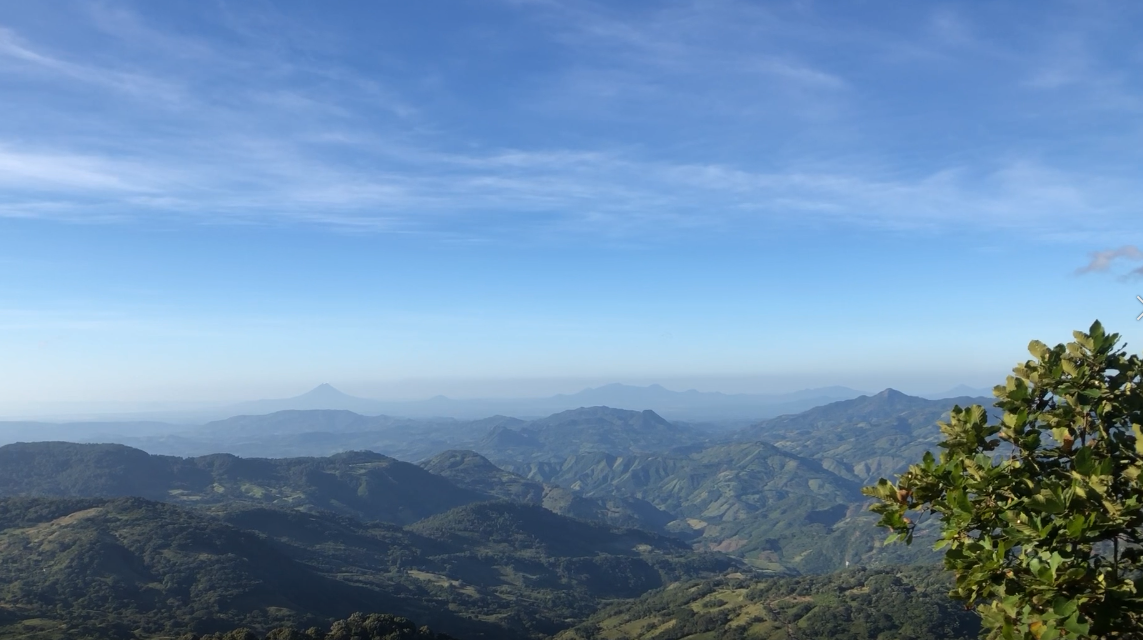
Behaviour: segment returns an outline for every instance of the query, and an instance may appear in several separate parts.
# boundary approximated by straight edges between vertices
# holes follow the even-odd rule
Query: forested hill
[[[862,507],[865,503],[858,484],[824,469],[819,462],[793,454],[763,442],[714,445],[687,452],[617,456],[604,453],[581,454],[557,463],[520,464],[512,470],[531,479],[572,488],[588,497],[625,497],[641,499],[674,516],[667,529],[692,538],[707,549],[724,551],[747,559],[755,566],[769,570],[828,571],[843,566],[846,560],[872,560],[882,534],[876,533]]]
[[[363,610],[429,615],[439,624],[474,636],[491,638],[494,627],[428,608],[394,589],[383,591],[334,579],[299,561],[262,536],[236,528],[208,515],[137,498],[71,500],[26,498],[0,500],[0,637],[28,636],[37,629],[71,638],[133,638],[226,630],[240,626],[265,627],[285,623],[308,626]]]
[[[512,502],[541,506],[555,513],[585,520],[664,533],[666,525],[676,518],[670,513],[659,509],[646,500],[629,496],[606,495],[597,497],[585,497],[564,487],[531,480],[497,467],[487,459],[472,451],[453,450],[444,452],[419,464],[425,469],[449,479],[461,486],[481,491],[491,496]]]
[[[415,465],[370,452],[351,452],[323,458],[249,459],[222,454],[192,458],[155,456],[121,445],[96,445],[50,442],[13,444],[0,447],[0,496],[118,497],[135,496],[177,503],[199,505],[245,502],[297,508],[325,509],[366,519],[405,524],[462,505],[488,498],[481,494],[458,486]]]
[[[732,577],[678,584],[602,610],[586,622],[556,636],[556,640],[699,640],[859,640],[898,638],[917,640],[968,640],[978,638],[980,618],[946,596],[951,580],[937,569],[925,567],[890,568],[851,570],[832,575],[773,579],[758,581]]]
[[[767,441],[787,451],[820,460],[824,467],[846,478],[863,483],[869,483],[899,472],[910,463],[918,461],[926,450],[932,450],[941,437],[936,422],[946,418],[953,405],[965,407],[975,404],[991,407],[994,399],[966,397],[932,400],[906,395],[890,388],[877,394],[831,403],[796,414],[770,419],[726,436],[729,441]]]
[[[137,498],[98,499],[0,498],[0,638],[40,625],[58,631],[65,625],[75,633],[44,636],[137,639],[164,633],[208,632],[247,626],[262,630],[278,624],[319,625],[356,611],[385,612],[411,617],[460,638],[533,638],[551,634],[589,616],[607,599],[636,596],[674,581],[717,575],[739,567],[733,560],[716,554],[696,554],[675,540],[645,532],[612,528],[564,518],[538,507],[500,503],[467,505],[406,528],[333,515],[234,504],[194,510]]]

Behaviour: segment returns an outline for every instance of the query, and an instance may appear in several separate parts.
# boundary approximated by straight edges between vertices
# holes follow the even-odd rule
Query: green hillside
[[[910,560],[930,555],[921,545],[911,548],[883,548],[872,517],[865,512],[859,484],[826,470],[818,461],[793,454],[763,442],[716,445],[672,454],[618,456],[600,453],[572,456],[560,463],[534,463],[518,465],[512,469],[531,479],[567,487],[588,497],[621,496],[641,499],[676,517],[667,528],[679,535],[690,536],[707,548],[746,558],[755,567],[774,571],[827,572],[843,567],[846,561],[876,563]]]
[[[770,419],[730,435],[736,441],[759,440],[769,442],[785,450],[821,461],[824,467],[843,477],[865,484],[874,482],[881,477],[891,477],[922,457],[925,451],[934,449],[940,438],[937,422],[946,418],[953,405],[965,407],[975,404],[991,407],[992,399],[967,397],[933,400],[911,396],[888,389],[875,395],[831,403],[796,414]]]
[[[419,464],[426,470],[449,479],[459,486],[480,491],[490,496],[516,503],[539,505],[558,514],[615,526],[644,529],[649,531],[664,532],[664,528],[674,517],[641,499],[629,497],[604,497],[588,498],[561,487],[531,480],[497,467],[486,458],[472,451],[449,450]]]
[[[883,639],[936,640],[968,640],[978,637],[979,618],[945,596],[951,580],[930,566],[855,570],[824,576],[755,580],[731,577],[722,579],[675,584],[642,597],[603,609],[588,621],[556,636],[557,640],[860,640]]]
[[[193,509],[136,498],[98,499],[7,498],[0,505],[0,638],[41,633],[43,638],[70,637],[66,629],[91,637],[139,638],[191,630],[201,633],[246,626],[263,631],[277,624],[322,624],[355,611],[386,612],[409,616],[458,637],[525,638],[551,634],[585,619],[609,599],[635,596],[677,580],[716,575],[736,568],[731,560],[716,554],[696,554],[677,540],[641,531],[612,528],[565,518],[539,507],[499,503],[480,503],[455,509],[407,528],[331,514],[261,507],[240,503]]]
[[[54,500],[53,499],[0,499],[0,598],[4,617],[0,636],[19,637],[37,629],[67,629],[60,637],[134,638],[163,633],[216,631],[241,626],[263,627],[288,622],[312,625],[359,610],[400,611],[400,606],[392,596],[330,579],[291,559],[258,536],[212,518],[169,505],[136,498]]]

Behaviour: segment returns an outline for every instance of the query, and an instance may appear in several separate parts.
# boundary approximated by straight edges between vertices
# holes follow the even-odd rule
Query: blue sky
[[[322,382],[374,396],[533,394],[613,381],[732,391],[768,391],[831,384],[916,391],[999,382],[1032,338],[1059,342],[1097,318],[1140,346],[1143,245],[1143,83],[1142,6],[1126,2],[590,2],[551,0],[488,0],[480,2],[37,2],[0,5],[0,403],[65,400],[226,400],[291,395]]]

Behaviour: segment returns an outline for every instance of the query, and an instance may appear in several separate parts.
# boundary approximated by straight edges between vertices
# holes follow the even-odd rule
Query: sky
[[[873,391],[888,386],[912,392],[1000,383],[1032,339],[1060,343],[1098,318],[1137,351],[1142,342],[1143,186],[1143,6],[1129,2],[966,2],[962,3],[510,0],[343,3],[245,1],[81,2],[0,3],[0,407],[45,402],[229,401],[294,395],[325,381],[357,395],[392,398],[543,395],[611,381],[740,392],[772,392],[835,384]]]

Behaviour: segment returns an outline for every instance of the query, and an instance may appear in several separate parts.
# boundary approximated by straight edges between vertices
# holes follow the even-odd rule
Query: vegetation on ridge
[[[1122,350],[1117,334],[1107,334],[1098,320],[1087,332],[1074,332],[1075,341],[1050,348],[1037,340],[1028,345],[1034,359],[1016,367],[1005,384],[994,389],[1004,416],[992,425],[983,407],[953,408],[949,422],[940,426],[944,437],[939,456],[927,453],[894,483],[884,479],[865,491],[880,501],[872,507],[895,536],[911,543],[917,523],[905,514],[914,512],[938,518],[945,565],[957,577],[953,593],[979,612],[993,639],[1135,638],[1143,634],[1143,595],[1136,584],[1143,576],[1143,366],[1143,360]]]

